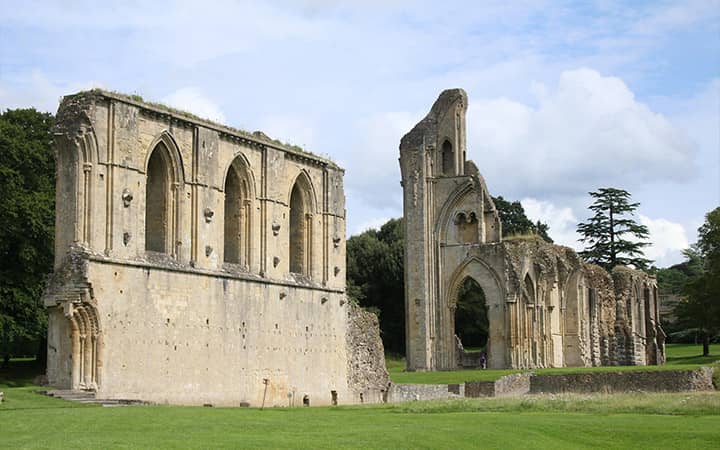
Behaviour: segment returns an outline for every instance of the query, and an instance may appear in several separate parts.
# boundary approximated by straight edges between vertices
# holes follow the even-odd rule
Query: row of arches
[[[569,282],[558,290],[546,291],[547,287],[526,273],[519,284],[515,301],[506,301],[506,293],[494,271],[477,258],[470,258],[453,272],[444,295],[450,313],[439,333],[446,341],[455,340],[461,343],[457,361],[439,361],[441,368],[451,368],[469,356],[462,351],[482,352],[483,361],[490,367],[503,367],[507,366],[531,368],[558,366],[581,366],[593,364],[591,350],[597,337],[591,332],[590,325],[597,321],[598,307],[594,289],[586,288],[582,275],[578,271],[570,277]]]
[[[174,245],[176,241],[178,217],[178,193],[181,180],[181,174],[176,158],[165,141],[161,140],[154,147],[148,160],[146,174],[145,251],[174,255]],[[252,258],[253,228],[253,211],[255,204],[254,179],[247,160],[242,156],[237,156],[227,170],[223,190],[224,194],[223,255],[224,262],[248,268]],[[306,172],[301,172],[296,179],[289,195],[289,253],[288,258],[290,272],[306,276],[312,274],[312,222],[314,207],[313,186]]]

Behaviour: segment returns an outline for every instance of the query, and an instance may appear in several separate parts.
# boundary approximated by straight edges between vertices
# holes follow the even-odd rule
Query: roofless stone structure
[[[400,164],[404,197],[405,237],[405,285],[407,369],[412,370],[445,370],[477,365],[479,353],[466,353],[456,336],[456,312],[459,289],[468,278],[474,280],[483,290],[489,325],[486,361],[491,368],[528,368],[574,366],[663,364],[664,360],[664,334],[659,323],[656,279],[642,272],[618,266],[611,275],[601,268],[582,262],[572,249],[550,244],[538,239],[503,240],[501,222],[485,181],[474,163],[466,158],[466,125],[467,95],[461,88],[443,91],[426,117],[401,139]]]
[[[271,140],[261,132],[247,133],[118,94],[92,90],[62,99],[54,132],[57,164],[57,212],[54,272],[44,298],[49,315],[48,346],[48,381],[58,388],[95,390],[99,398],[134,399],[163,403],[234,405],[315,405],[377,401],[388,383],[376,318],[349,304],[345,295],[345,202],[342,169],[331,161]]]

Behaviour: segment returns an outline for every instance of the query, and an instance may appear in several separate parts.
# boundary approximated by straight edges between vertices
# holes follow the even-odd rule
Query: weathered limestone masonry
[[[120,95],[97,90],[64,97],[58,112],[55,139],[57,166],[57,210],[54,272],[44,298],[49,315],[48,348],[48,382],[58,388],[95,390],[100,398],[137,399],[160,403],[234,405],[321,405],[381,398],[387,383],[387,374],[376,358],[357,370],[370,370],[376,376],[363,378],[349,362],[359,357],[354,353],[373,346],[382,355],[377,325],[345,300],[345,204],[342,169],[330,161],[278,143],[259,132],[245,133]],[[356,331],[358,322],[377,328]]]
[[[473,162],[466,159],[466,122],[467,96],[461,88],[443,91],[426,117],[401,139],[400,162],[404,194],[407,366],[408,370],[449,370],[473,361],[460,349],[455,336],[455,313],[458,291],[468,277],[474,279],[484,291],[489,319],[488,368],[523,368],[633,364],[662,364],[664,360],[664,335],[659,323],[656,280],[642,272],[624,268],[614,269],[612,276],[601,268],[583,263],[573,250],[534,239],[502,241],[502,225],[484,179]]]

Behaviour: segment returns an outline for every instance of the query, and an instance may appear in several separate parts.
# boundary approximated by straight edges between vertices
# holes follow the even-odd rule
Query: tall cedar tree
[[[706,221],[698,230],[698,242],[696,247],[704,261],[703,272],[685,284],[684,298],[676,307],[674,312],[678,318],[679,325],[688,328],[695,329],[701,337],[703,348],[703,356],[709,356],[710,345],[710,339],[720,333],[720,206],[706,215]]]
[[[11,354],[26,354],[34,352],[33,343],[38,347],[39,355],[45,355],[41,344],[46,332],[46,318],[41,299],[45,278],[52,268],[54,227],[54,176],[55,166],[51,143],[51,127],[54,120],[52,115],[31,109],[19,109],[4,111],[0,116],[0,349],[4,360]]]
[[[613,188],[601,188],[597,191],[589,193],[596,201],[588,208],[596,214],[586,222],[578,224],[577,232],[583,236],[578,240],[590,246],[578,254],[586,260],[610,270],[617,265],[631,265],[639,269],[645,269],[651,261],[643,257],[643,248],[650,244],[644,241],[649,237],[648,228],[627,216],[632,216],[640,203],[629,203],[631,195],[627,191]],[[629,236],[635,236],[636,242],[625,238]]]

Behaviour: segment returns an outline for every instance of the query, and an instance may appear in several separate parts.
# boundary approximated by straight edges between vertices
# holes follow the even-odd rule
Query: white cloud
[[[18,108],[26,108],[33,107],[41,111],[55,113],[63,96],[92,88],[103,87],[100,83],[91,81],[66,83],[52,81],[42,72],[37,69],[17,77],[0,77],[0,110]]]
[[[189,112],[196,115],[222,124],[226,124],[226,120],[225,116],[217,105],[203,94],[199,89],[192,87],[184,87],[165,97],[162,101],[170,106]]]
[[[537,108],[503,98],[470,102],[468,117],[469,159],[480,153],[479,166],[496,190],[516,197],[529,196],[576,195],[598,187],[611,185],[629,188],[651,181],[687,181],[694,170],[692,161],[696,148],[687,136],[667,119],[636,100],[634,95],[620,78],[602,76],[590,68],[562,72],[556,88],[549,90],[534,83],[532,90],[540,93]]]
[[[349,236],[356,235],[361,233],[370,229],[378,229],[393,217],[377,217],[365,221],[359,224],[349,231]]]
[[[528,218],[534,222],[539,221],[546,223],[549,227],[549,234],[556,244],[564,245],[580,251],[581,247],[577,240],[579,236],[576,232],[578,220],[570,207],[559,207],[550,202],[527,197],[521,200],[522,205]]]
[[[274,115],[265,117],[260,120],[260,130],[271,138],[280,140],[287,143],[300,146],[312,152],[315,146],[315,131],[311,119],[288,115]]]
[[[644,250],[645,256],[650,259],[655,261],[655,265],[659,267],[665,267],[679,262],[682,258],[682,250],[687,249],[689,244],[685,228],[680,224],[672,222],[663,218],[653,219],[640,214],[640,223],[647,226],[650,233],[649,239],[652,244]]]

